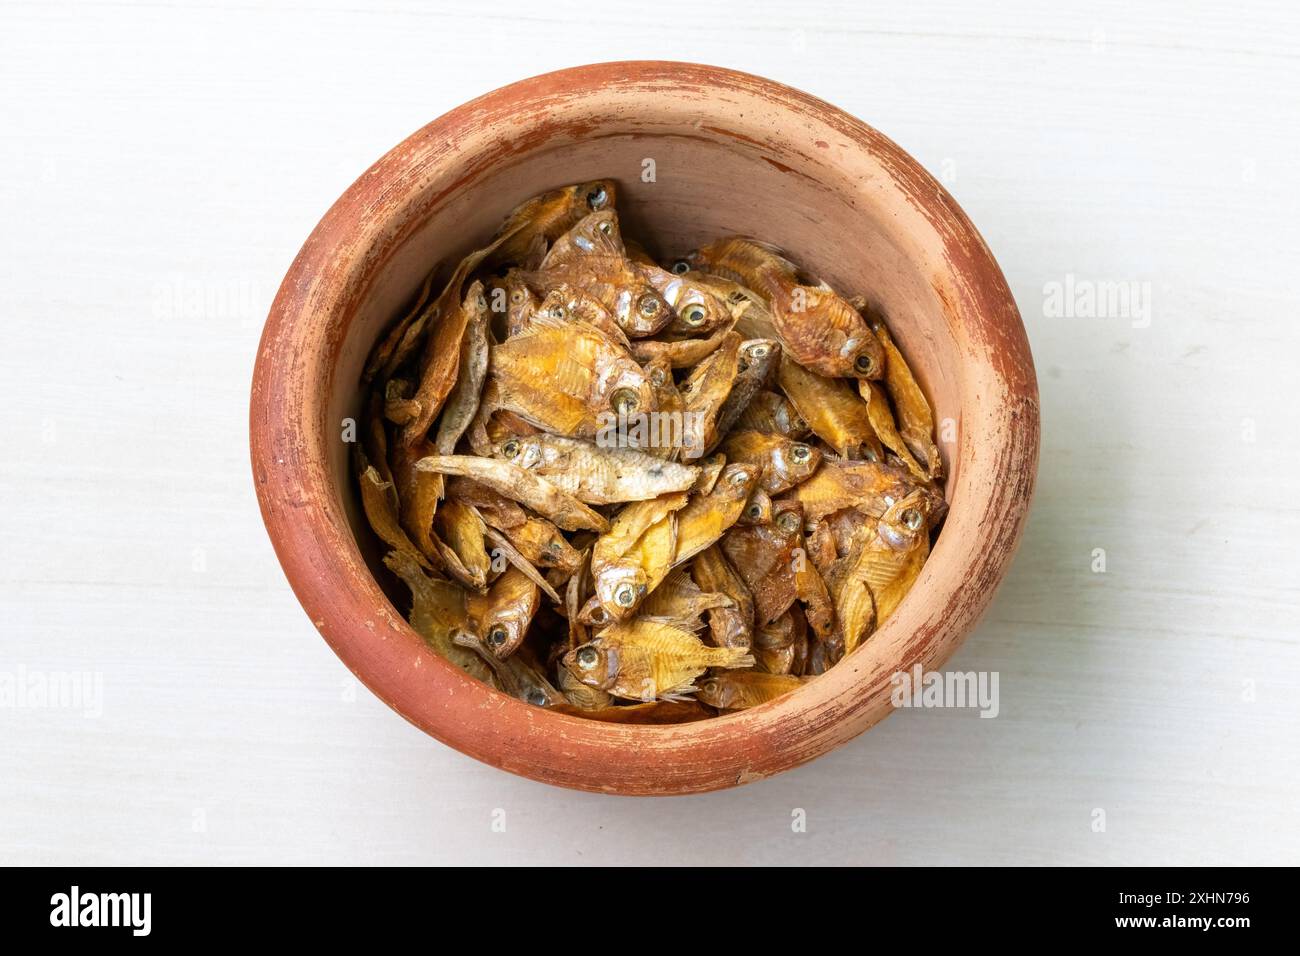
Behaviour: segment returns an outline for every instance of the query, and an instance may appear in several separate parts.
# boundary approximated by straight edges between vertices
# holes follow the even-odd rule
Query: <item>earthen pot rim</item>
[[[941,185],[901,148],[863,122],[808,94],[750,74],[704,65],[666,61],[626,61],[576,67],[526,79],[483,95],[432,121],[373,164],[326,213],[290,267],[271,308],[254,369],[250,417],[251,454],[256,492],[269,535],[294,592],[326,641],[361,681],[394,709],[433,737],[482,761],[544,782],[597,792],[656,795],[702,792],[757,780],[805,762],[864,731],[889,713],[889,678],[918,664],[932,669],[948,658],[984,610],[1010,562],[1024,525],[1036,475],[1039,424],[1037,386],[1027,338],[1001,271],[974,227]],[[952,492],[948,527],[962,514],[989,535],[979,548],[948,546],[943,533],[913,593],[932,585],[927,609],[911,595],[863,648],[800,690],[765,706],[683,725],[655,726],[608,724],[552,713],[508,697],[468,677],[429,649],[385,598],[360,555],[325,461],[321,389],[329,382],[341,334],[323,318],[347,296],[360,296],[353,273],[357,265],[371,277],[400,239],[383,229],[384,204],[398,203],[389,191],[407,182],[419,162],[452,162],[445,146],[502,117],[536,116],[548,101],[627,86],[757,98],[768,108],[811,117],[881,163],[898,189],[941,239],[949,275],[938,288],[963,349],[963,390],[981,390],[974,419],[962,422],[963,492]]]

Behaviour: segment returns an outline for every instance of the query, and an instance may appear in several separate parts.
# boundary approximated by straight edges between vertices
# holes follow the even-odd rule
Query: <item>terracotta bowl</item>
[[[761,78],[712,67],[668,62],[627,62],[580,67],[526,80],[485,95],[435,120],[380,159],[330,209],[293,262],[269,314],[256,364],[251,401],[251,462],[264,519],[287,578],[320,633],[358,678],[398,713],[443,743],[505,770],[561,786],[623,794],[682,794],[755,781],[811,760],[864,731],[890,714],[891,675],[917,665],[940,667],[976,622],[1007,569],[1022,530],[1035,480],[1039,427],[1036,378],[1025,333],[1001,271],[978,233],[951,197],[913,158],[871,127],[818,99]],[[625,727],[554,714],[499,694],[444,662],[413,632],[376,579],[377,557],[348,476],[347,419],[359,417],[361,367],[373,343],[411,297],[430,266],[480,246],[515,203],[551,187],[600,177],[617,179],[623,229],[660,255],[679,253],[720,234],[745,233],[776,243],[846,294],[866,294],[879,305],[947,430],[948,520],[916,585],[888,622],[847,659],[794,694],[759,708],[686,725]]]

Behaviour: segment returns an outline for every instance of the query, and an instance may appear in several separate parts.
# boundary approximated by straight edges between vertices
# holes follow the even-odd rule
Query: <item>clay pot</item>
[[[860,121],[813,97],[755,76],[689,63],[627,62],[578,67],[513,84],[459,107],[420,130],[377,162],[329,210],[294,260],[269,314],[257,360],[251,400],[251,460],[263,517],[286,575],[320,634],[362,682],[397,712],[445,744],[505,770],[562,786],[623,794],[678,794],[712,790],[760,779],[818,757],[890,714],[891,676],[919,663],[928,669],[942,666],[985,609],[1010,562],[1025,520],[1035,479],[1039,432],[1036,379],[1025,332],[1000,269],[975,229],[945,190],[898,146]],[[948,520],[917,583],[893,616],[850,657],[794,694],[760,708],[675,727],[611,725],[547,712],[497,693],[443,661],[412,631],[375,579],[379,566],[349,478],[346,420],[360,417],[359,377],[368,351],[432,266],[481,245],[513,205],[549,187],[601,177],[617,179],[623,229],[666,257],[723,234],[751,234],[783,247],[845,294],[866,294],[882,309],[946,430]]]

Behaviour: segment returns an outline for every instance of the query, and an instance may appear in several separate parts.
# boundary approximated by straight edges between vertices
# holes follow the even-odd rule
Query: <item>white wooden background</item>
[[[1296,416],[1300,15],[1293,4],[935,4],[752,0],[729,12],[701,2],[559,3],[98,3],[5,0],[0,7],[0,386],[6,441],[0,468],[0,676],[86,670],[103,677],[102,716],[70,708],[0,708],[0,863],[462,862],[659,863],[1300,863],[1300,697]],[[251,362],[267,305],[291,259],[326,207],[381,153],[436,115],[496,85],[570,64],[624,58],[690,59],[754,71],[815,93],[878,126],[944,179],[999,256],[1028,325],[1042,385],[1044,440],[1038,497],[1021,552],[993,608],[953,665],[1000,672],[1001,716],[907,711],[811,766],[740,790],[686,799],[626,800],[556,790],[485,767],[424,737],[357,686],[301,613],[273,556],[255,505],[245,447]],[[1045,287],[1078,282],[1148,282],[1152,320],[1045,316]],[[807,833],[791,832],[793,809],[806,810]],[[506,832],[490,831],[495,809],[505,809]]]

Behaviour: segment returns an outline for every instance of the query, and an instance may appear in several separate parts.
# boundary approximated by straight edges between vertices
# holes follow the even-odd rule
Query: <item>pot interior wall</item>
[[[938,248],[921,248],[905,236],[901,221],[917,215],[901,203],[882,169],[875,179],[837,167],[833,152],[816,143],[764,144],[674,115],[632,123],[613,114],[591,125],[601,132],[578,135],[561,131],[505,157],[466,158],[460,185],[434,208],[421,209],[444,183],[431,184],[409,202],[408,237],[374,268],[353,316],[347,316],[325,427],[361,414],[360,374],[370,348],[416,293],[430,267],[439,262],[444,273],[465,253],[484,243],[511,208],[528,197],[555,186],[597,178],[613,178],[619,186],[618,207],[625,235],[642,242],[656,257],[670,257],[724,234],[744,234],[767,240],[789,251],[792,258],[846,295],[865,294],[880,310],[935,408],[936,420],[961,422],[959,356],[944,306],[933,284],[941,266]],[[368,562],[380,570],[379,553],[357,505],[345,445],[328,440],[331,469]],[[956,445],[940,443],[950,475]],[[643,180],[652,161],[654,181]],[[396,606],[406,607],[404,592]]]

